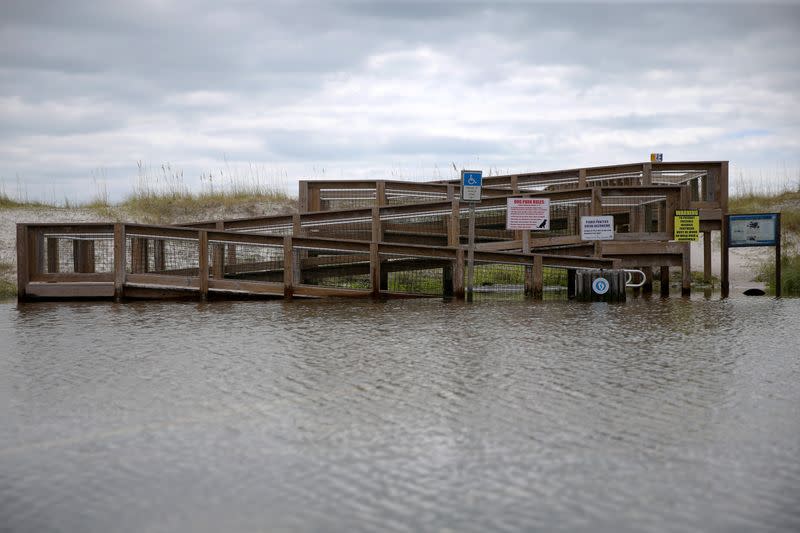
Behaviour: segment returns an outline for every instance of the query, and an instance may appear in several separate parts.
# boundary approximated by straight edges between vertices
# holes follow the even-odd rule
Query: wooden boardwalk
[[[300,214],[202,222],[177,227],[134,224],[19,224],[17,230],[19,300],[94,298],[260,297],[269,298],[464,296],[467,206],[459,201],[459,184],[451,182],[415,183],[377,180],[361,181],[300,181]],[[494,286],[539,299],[552,287],[562,287],[568,295],[576,268],[640,268],[649,276],[648,291],[655,269],[668,289],[669,267],[682,268],[683,293],[689,292],[689,245],[671,241],[675,209],[699,208],[706,249],[704,259],[710,276],[710,235],[722,229],[727,206],[727,162],[651,163],[504,176],[485,177],[484,198],[477,209],[475,258],[478,284],[487,292]],[[549,197],[551,204],[551,230],[544,233],[505,230],[507,197]],[[582,242],[578,222],[583,215],[613,215],[616,233],[613,241]],[[723,293],[727,288],[727,254],[723,254]]]

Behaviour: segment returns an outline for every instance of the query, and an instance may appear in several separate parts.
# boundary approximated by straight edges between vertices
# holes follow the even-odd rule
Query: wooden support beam
[[[712,284],[712,233],[709,231],[703,231],[703,263],[704,283],[708,284]]]
[[[30,253],[28,247],[29,243],[28,228],[26,224],[17,224],[16,229],[17,272],[17,291],[18,301],[23,303],[27,298],[27,287],[29,282],[30,270]]]
[[[683,243],[682,265],[681,266],[682,277],[681,296],[688,297],[691,293],[691,258],[690,243]]]
[[[293,238],[290,236],[284,236],[284,270],[283,274],[284,292],[284,298],[291,299],[293,295],[294,281],[293,276],[294,272],[293,247]]]
[[[535,255],[532,270],[532,296],[535,300],[539,300],[543,299],[543,283],[544,279],[543,270],[543,259],[541,255]],[[526,280],[527,282],[527,275]]]
[[[668,297],[670,292],[670,281],[669,266],[662,265],[660,269],[660,293],[662,297]]]
[[[599,187],[593,187],[591,191],[591,216],[599,216],[603,214],[602,201],[602,189]]]
[[[379,245],[376,241],[370,244],[370,286],[373,297],[377,297],[380,296],[381,284],[381,266],[379,250]]]
[[[652,294],[653,288],[653,266],[644,266],[640,268],[645,273],[645,282],[642,288],[643,294]]]
[[[729,258],[728,235],[728,215],[724,215],[721,232],[721,250],[720,263],[721,261],[720,275],[721,297],[726,299],[729,295],[730,286],[729,277]]]
[[[208,296],[209,284],[209,260],[208,237],[208,232],[205,230],[199,230],[199,282],[200,296],[202,300],[206,300]]]
[[[309,212],[309,185],[307,181],[301,180],[298,185],[298,209],[300,213]]]
[[[652,163],[644,163],[642,169],[642,179],[641,181],[643,186],[652,186]]]
[[[59,238],[47,238],[47,273],[55,273],[59,272]]]
[[[94,250],[95,248],[93,240],[73,240],[73,262],[74,272],[81,273],[93,273],[95,269]]]
[[[143,237],[132,237],[131,242],[131,273],[146,273],[148,264],[147,243],[147,239]]]
[[[465,285],[464,283],[465,279],[464,264],[464,251],[462,248],[458,248],[456,252],[456,257],[453,263],[453,296],[458,299],[464,299],[465,295]]]
[[[114,225],[114,300],[120,302],[124,296],[124,288],[126,277],[126,243],[125,226],[120,223]]]
[[[579,169],[578,174],[579,178],[578,179],[578,188],[585,188],[588,186],[587,183],[587,173],[585,168],[581,169]]]
[[[388,205],[386,194],[386,182],[381,180],[375,181],[376,201],[375,206],[383,206]]]

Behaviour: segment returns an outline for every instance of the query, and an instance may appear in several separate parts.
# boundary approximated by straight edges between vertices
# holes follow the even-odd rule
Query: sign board
[[[613,216],[608,215],[602,216],[581,216],[581,239],[586,241],[603,240],[614,240],[614,223]]]
[[[481,200],[482,171],[462,170],[461,173],[461,198],[463,201],[478,202]]]
[[[507,213],[506,230],[523,230],[546,231],[550,229],[550,198],[507,198]]]
[[[778,227],[778,219],[779,215],[776,213],[770,213],[766,214],[754,214],[732,215],[728,216],[728,247],[777,246],[779,240]]]
[[[663,162],[663,153],[651,153],[650,156],[650,161],[653,162]]]
[[[592,289],[596,294],[601,295],[606,294],[610,287],[610,283],[604,277],[600,277],[593,280],[592,285]]]
[[[699,241],[699,232],[700,222],[698,209],[675,210],[674,223],[674,240],[684,242]]]

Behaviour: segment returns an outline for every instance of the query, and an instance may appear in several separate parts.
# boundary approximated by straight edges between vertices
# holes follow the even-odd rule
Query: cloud
[[[663,151],[669,159],[727,159],[746,167],[799,165],[800,95],[800,8],[797,3],[746,5],[585,4],[369,2],[105,2],[49,2],[8,1],[0,27],[0,174],[7,185],[20,180],[31,194],[82,197],[90,187],[75,187],[102,169],[114,195],[123,196],[135,177],[137,160],[157,166],[166,161],[184,170],[186,180],[197,185],[200,174],[229,165],[263,165],[288,178],[290,189],[298,178],[320,175],[351,177],[431,177],[452,163],[511,171],[559,168],[643,160],[650,151]]]

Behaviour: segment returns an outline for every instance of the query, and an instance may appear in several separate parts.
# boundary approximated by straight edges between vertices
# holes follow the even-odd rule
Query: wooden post
[[[455,196],[455,191],[454,193],[455,186],[452,184],[447,184],[446,196],[446,200],[448,201],[452,201]]]
[[[653,268],[650,266],[646,266],[641,268],[645,275],[645,282],[643,286],[642,285],[642,290],[643,294],[652,294],[653,288]]]
[[[206,230],[199,230],[199,284],[200,296],[202,300],[206,300],[208,296],[209,286],[209,267],[208,238],[208,234]]]
[[[166,270],[165,239],[153,239],[154,249],[154,271],[158,272],[162,272]]]
[[[375,206],[383,206],[387,205],[386,189],[386,185],[385,181],[379,180],[375,183],[376,187],[376,201]]]
[[[781,258],[781,242],[782,238],[781,229],[781,214],[777,213],[776,227],[777,237],[777,242],[775,248],[776,255],[775,259],[776,263],[775,270],[775,294],[776,298],[780,298],[782,295]]]
[[[47,273],[59,273],[59,238],[47,238]]]
[[[94,273],[95,269],[94,254],[94,240],[75,239],[77,240],[73,240],[73,271],[77,273]]]
[[[535,300],[543,300],[543,260],[541,255],[535,255],[532,270],[532,295]]]
[[[728,235],[729,215],[725,214],[723,217],[721,231],[721,265],[720,272],[721,298],[727,298],[729,295],[730,284],[729,283],[729,256]]]
[[[18,301],[23,303],[27,298],[27,288],[30,277],[30,264],[29,260],[30,258],[28,230],[28,226],[24,224],[17,224],[16,231],[17,267],[17,291]]]
[[[682,264],[681,268],[682,272],[682,279],[681,294],[684,298],[690,296],[691,292],[691,262],[690,243],[683,243]]]
[[[455,196],[451,201],[451,213],[448,222],[448,246],[453,247],[458,247],[460,244],[460,200],[458,196]]]
[[[703,263],[704,283],[708,284],[712,284],[712,233],[709,231],[703,231]]]
[[[587,187],[587,173],[585,168],[579,170],[578,184],[578,188],[582,189]]]
[[[448,298],[453,296],[454,291],[453,284],[453,276],[454,268],[452,262],[451,264],[443,266],[442,273],[443,292],[443,296]]]
[[[660,271],[660,295],[664,297],[668,297],[670,290],[670,281],[669,266],[661,266]]]
[[[517,175],[514,175],[510,177],[510,181],[511,189],[512,194],[519,194],[518,177]]]
[[[456,258],[453,267],[453,294],[456,299],[464,299],[465,295],[464,278],[464,251],[461,247],[456,250]]]
[[[666,207],[664,216],[665,226],[664,230],[668,233],[671,239],[674,233],[674,219],[675,211],[679,204],[680,200],[674,193],[668,193],[666,199]]]
[[[298,186],[299,186],[298,195],[298,209],[300,213],[308,212],[309,202],[309,189],[308,182],[304,180],[300,180]]]
[[[143,273],[147,272],[148,261],[147,246],[147,239],[140,237],[133,237],[131,240],[131,267],[132,273]]]
[[[126,237],[124,224],[119,223],[114,224],[114,298],[117,302],[121,301],[124,296],[124,288],[126,273]]]
[[[294,282],[293,278],[294,272],[293,249],[292,236],[284,236],[284,277],[283,281],[284,285],[284,297],[290,300],[293,296],[293,288]]]
[[[644,163],[642,173],[642,186],[652,186],[652,163]]]
[[[602,207],[602,189],[599,187],[592,187],[591,208],[591,216],[599,216],[603,214]]]
[[[721,252],[721,297],[726,299],[729,295],[730,284],[729,279],[729,259],[728,236],[728,173],[729,169],[727,160],[720,163],[720,172],[715,185],[715,189],[722,213]]]
[[[370,245],[370,283],[371,293],[373,297],[379,297],[381,288],[381,269],[379,249],[379,244],[373,241]]]
[[[574,299],[576,292],[576,270],[572,269],[567,269],[567,295],[569,299]]]

